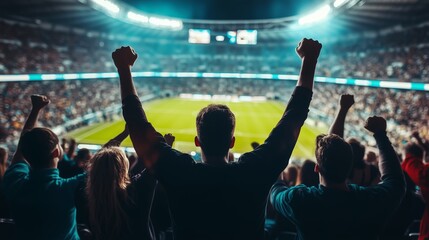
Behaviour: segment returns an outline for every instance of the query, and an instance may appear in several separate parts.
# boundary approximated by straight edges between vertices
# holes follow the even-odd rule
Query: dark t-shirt
[[[124,117],[131,132],[138,133],[133,140],[134,146],[138,145],[147,148],[143,151],[137,149],[137,152],[146,152],[147,157],[158,156],[154,169],[157,178],[163,184],[169,199],[175,236],[179,239],[264,239],[264,214],[267,197],[270,188],[279,174],[286,167],[299,134],[300,129],[306,119],[312,92],[304,87],[297,87],[284,114],[265,142],[253,151],[242,155],[237,163],[233,163],[217,166],[200,163],[195,163],[191,156],[172,149],[147,121],[137,96],[128,96],[123,102]]]
[[[150,220],[150,212],[154,195],[154,191],[158,182],[146,171],[142,171],[142,172],[132,177],[130,185],[127,186],[128,201],[124,203],[124,208],[129,218],[129,230],[124,229],[124,233],[121,237],[121,239],[155,239],[155,236],[152,224]]]
[[[403,175],[396,154],[385,134],[375,135],[380,152],[381,158],[380,167],[383,174],[381,183],[377,185],[369,187],[363,187],[352,184],[348,185],[348,191],[329,188],[320,185],[317,187],[309,187],[302,185],[288,188],[283,182],[278,182],[272,186],[271,201],[275,209],[284,216],[291,220],[297,226],[298,239],[377,239],[383,227],[389,218],[400,203],[405,192],[405,184]]]

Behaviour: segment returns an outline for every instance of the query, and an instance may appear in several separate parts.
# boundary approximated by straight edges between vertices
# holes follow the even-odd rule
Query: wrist
[[[36,107],[32,107],[31,112],[32,113],[36,113],[41,112],[39,111],[43,108]]]
[[[346,107],[341,107],[341,105],[339,111],[342,112],[347,113],[350,108]]]
[[[386,130],[377,130],[373,132],[372,132],[374,136],[375,137],[383,135],[387,135],[387,134]]]
[[[117,66],[117,70],[119,74],[123,73],[130,72],[131,68],[130,66]]]
[[[316,66],[317,62],[317,58],[309,57],[305,57],[305,55],[302,59],[302,63],[305,64],[313,65]]]

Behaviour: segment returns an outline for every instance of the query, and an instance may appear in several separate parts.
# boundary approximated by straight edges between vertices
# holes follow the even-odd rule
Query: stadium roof
[[[121,0],[141,10],[150,13],[185,19],[223,20],[244,20],[267,19],[289,17],[298,15],[311,10],[323,1],[317,0],[307,0],[303,1],[291,0],[211,0],[163,0],[161,5],[158,0]]]
[[[284,33],[292,24],[297,22],[301,10],[307,12],[313,2],[333,4],[334,1],[307,1],[311,4],[305,4],[300,0],[289,1],[283,6],[279,5],[280,0],[252,0],[249,5],[247,1],[236,0],[232,1],[219,1],[229,9],[242,9],[242,13],[236,15],[238,20],[231,20],[234,11],[230,11],[224,20],[221,13],[214,18],[218,20],[207,20],[211,15],[207,15],[206,19],[196,19],[200,15],[193,15],[186,19],[179,19],[184,28],[180,31],[157,30],[121,21],[101,11],[95,10],[93,2],[107,1],[105,0],[9,0],[0,2],[0,17],[2,18],[38,24],[43,23],[57,24],[70,27],[108,33],[119,32],[126,34],[145,34],[149,36],[184,36],[189,28],[205,28],[214,30],[257,29],[266,32],[265,38],[284,38]],[[334,32],[345,31],[360,32],[378,30],[398,25],[409,25],[429,21],[429,0],[346,0],[346,4],[335,11],[327,29]],[[265,15],[253,14],[261,9],[261,3],[272,4],[281,8],[288,9],[283,17],[273,14],[274,18],[256,19],[262,16],[270,17],[269,12]],[[129,3],[134,4],[137,0],[127,0],[117,1],[111,0],[113,2],[133,8]],[[214,14],[221,11],[221,4],[213,9]],[[204,2],[199,0],[183,0],[187,3],[194,2]],[[192,8],[192,3],[185,6]],[[248,17],[250,20],[241,20]],[[306,31],[312,31],[309,27]],[[163,12],[152,12],[158,14]],[[169,0],[168,4],[174,1]]]

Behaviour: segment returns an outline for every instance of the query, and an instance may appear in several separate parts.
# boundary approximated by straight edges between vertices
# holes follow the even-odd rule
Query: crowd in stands
[[[322,45],[318,42],[306,39],[300,42],[296,50],[302,64],[298,82],[277,81],[212,79],[132,79],[131,68],[138,57],[132,48],[123,47],[113,52],[113,64],[107,64],[107,57],[97,59],[94,63],[81,57],[96,58],[104,51],[85,49],[95,55],[78,53],[78,48],[86,49],[88,42],[84,39],[76,37],[75,49],[64,49],[63,56],[53,47],[68,43],[70,35],[53,40],[50,33],[25,28],[21,31],[9,29],[5,22],[5,36],[19,38],[22,33],[29,42],[21,43],[3,41],[0,46],[5,59],[11,46],[34,49],[34,54],[40,54],[41,59],[29,60],[22,54],[14,66],[1,63],[6,73],[24,72],[65,71],[73,69],[73,65],[44,66],[44,61],[58,62],[75,54],[76,65],[82,71],[88,65],[88,71],[98,71],[99,64],[104,64],[105,69],[116,68],[119,74],[120,89],[116,80],[100,80],[27,83],[6,83],[1,85],[0,141],[4,142],[19,138],[19,144],[9,164],[7,149],[0,149],[0,217],[14,218],[18,239],[164,239],[165,231],[170,231],[176,239],[289,239],[293,237],[297,239],[403,239],[412,220],[421,219],[419,240],[429,239],[429,165],[423,163],[429,152],[429,118],[428,93],[313,83],[317,64],[325,59],[318,59]],[[201,147],[203,163],[196,163],[191,156],[174,149],[174,133],[161,136],[147,119],[139,98],[151,94],[164,97],[187,92],[191,93],[263,96],[288,102],[285,112],[264,143],[251,145],[255,150],[244,154],[236,161],[230,162],[229,151],[234,145],[235,116],[226,105],[212,104],[202,109],[197,115],[195,145]],[[100,111],[114,105],[120,105],[126,124],[125,129],[93,155],[86,149],[76,150],[76,142],[64,143],[49,127],[55,127],[83,115]],[[310,108],[322,113],[319,120],[332,123],[328,133],[319,135],[316,140],[315,162],[308,160],[299,165],[292,165],[289,161],[301,128],[307,118]],[[137,156],[127,156],[118,146],[129,134]],[[399,80],[409,80],[415,77],[414,73],[392,70]],[[364,67],[363,72],[375,77],[384,75],[374,68],[372,72]],[[32,45],[31,41],[55,41],[45,45]],[[367,150],[368,143],[377,148],[377,153]],[[182,67],[169,62],[170,69]],[[78,224],[85,224],[84,232]],[[361,61],[371,64],[369,58]],[[361,70],[351,69],[355,74]]]
[[[299,69],[300,63],[294,58],[291,46],[278,43],[272,44],[263,42],[254,46],[236,46],[224,44],[200,45],[186,43],[188,39],[149,41],[142,39],[126,40],[112,39],[88,33],[78,33],[65,30],[50,30],[10,23],[1,21],[0,26],[2,33],[0,40],[0,74],[45,73],[110,72],[115,71],[113,64],[109,61],[111,49],[119,45],[134,45],[140,54],[143,63],[135,67],[136,71],[191,72],[220,72],[296,74]],[[362,78],[367,79],[383,79],[397,81],[410,81],[429,82],[429,71],[425,64],[429,59],[429,25],[393,31],[379,35],[348,40],[346,43],[326,45],[316,75],[321,76]],[[378,41],[373,41],[376,36]]]
[[[311,116],[314,120],[324,123],[331,121],[337,108],[337,103],[333,99],[340,94],[347,93],[355,95],[357,102],[349,114],[350,124],[346,126],[346,132],[358,137],[367,144],[374,146],[375,142],[366,135],[362,125],[365,119],[373,113],[389,119],[389,129],[394,130],[390,132],[395,147],[401,147],[406,143],[410,132],[419,129],[421,135],[425,138],[429,138],[429,106],[425,103],[429,102],[429,93],[417,91],[408,91],[328,84],[318,84],[314,90],[314,94],[318,101],[313,101],[310,106],[312,113],[319,113]],[[86,80],[74,81],[46,81],[35,84],[27,82],[16,82],[4,83],[0,85],[0,124],[9,131],[7,142],[11,145],[18,137],[25,117],[28,113],[28,104],[23,99],[22,93],[38,92],[47,95],[55,102],[45,110],[45,114],[39,118],[42,126],[60,126],[76,118],[99,111],[105,111],[108,107],[117,106],[120,94],[115,80]],[[152,93],[158,97],[168,96],[173,97],[180,93],[241,96],[264,96],[272,100],[288,101],[286,97],[293,89],[294,82],[244,79],[225,79],[151,78],[143,78],[136,81],[136,85],[140,94],[147,94]],[[67,128],[68,131],[89,123],[84,122]],[[116,108],[115,115],[120,114],[120,109]],[[381,106],[379,102],[385,102]]]

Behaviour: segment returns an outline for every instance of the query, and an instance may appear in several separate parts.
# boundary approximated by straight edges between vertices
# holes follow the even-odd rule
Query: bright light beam
[[[347,0],[335,0],[335,2],[333,4],[334,7],[337,8],[341,7],[342,6],[349,1]]]
[[[136,13],[130,11],[127,13],[127,17],[132,20],[138,22],[144,23],[148,23],[149,21],[149,17],[147,17],[147,16]]]
[[[114,3],[110,1],[104,0],[91,0],[95,3],[102,7],[110,12],[114,13],[118,13],[120,10],[119,6]]]
[[[324,6],[315,11],[314,12],[300,18],[298,22],[301,25],[303,25],[318,22],[323,20],[327,18],[331,10],[331,7],[328,5],[324,5]]]

